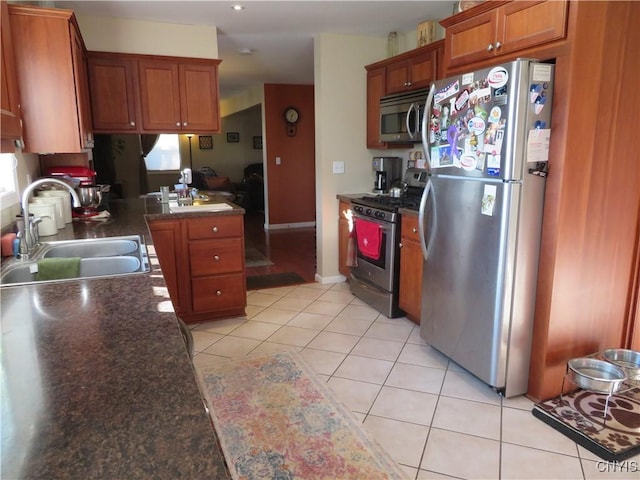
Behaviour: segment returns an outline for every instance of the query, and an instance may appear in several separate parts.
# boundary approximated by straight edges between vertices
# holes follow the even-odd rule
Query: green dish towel
[[[73,278],[78,278],[80,271],[80,257],[72,257],[68,258],[50,258],[42,259],[37,262],[38,267],[38,271],[36,275],[36,280],[39,281],[53,280]]]

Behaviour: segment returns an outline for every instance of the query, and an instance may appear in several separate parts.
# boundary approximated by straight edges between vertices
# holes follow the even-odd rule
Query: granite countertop
[[[193,367],[180,332],[161,272],[153,261],[151,273],[0,288],[2,330],[2,478],[12,479],[33,478],[131,479],[136,478],[175,479],[229,478],[213,427],[205,410]],[[151,243],[144,216],[166,215],[156,199],[113,200],[110,205],[111,217],[105,221],[74,221],[54,236],[41,238],[46,241],[138,234],[143,235],[147,244]]]

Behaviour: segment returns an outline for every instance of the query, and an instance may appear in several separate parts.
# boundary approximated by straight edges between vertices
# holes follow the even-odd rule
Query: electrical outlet
[[[333,173],[336,174],[344,174],[345,172],[345,166],[344,161],[334,161],[333,164]]]
[[[277,165],[281,165],[281,157],[277,156],[279,157],[275,157],[275,164]]]

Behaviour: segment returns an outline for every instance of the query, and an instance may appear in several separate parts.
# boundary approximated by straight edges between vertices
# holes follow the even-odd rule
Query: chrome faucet
[[[74,207],[80,207],[81,203],[76,191],[68,184],[58,179],[50,178],[41,178],[33,182],[26,187],[22,194],[21,201],[21,206],[24,221],[22,225],[25,231],[19,231],[20,245],[20,254],[21,258],[27,258],[33,249],[37,244],[35,240],[37,238],[37,229],[34,237],[33,232],[37,227],[38,220],[30,218],[29,211],[29,200],[33,191],[39,186],[45,184],[52,183],[60,185],[69,191],[73,199],[73,203]]]

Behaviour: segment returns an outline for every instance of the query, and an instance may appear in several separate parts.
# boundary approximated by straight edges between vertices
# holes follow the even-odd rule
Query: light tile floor
[[[219,362],[221,358],[260,354],[287,349],[296,349],[370,433],[402,467],[409,478],[419,480],[453,478],[476,479],[640,479],[640,455],[617,465],[607,463],[534,417],[531,412],[533,403],[524,396],[505,399],[457,365],[427,345],[420,337],[418,327],[406,318],[390,319],[380,314],[352,295],[347,283],[324,285],[318,283],[247,292],[247,317],[191,325],[195,347],[194,364],[197,368]]]

